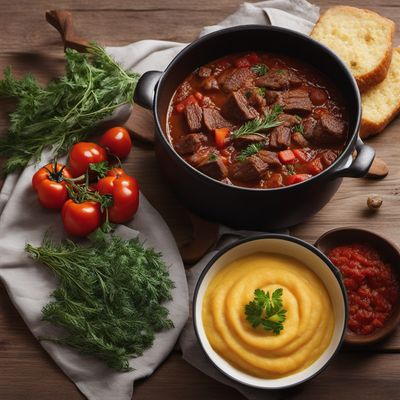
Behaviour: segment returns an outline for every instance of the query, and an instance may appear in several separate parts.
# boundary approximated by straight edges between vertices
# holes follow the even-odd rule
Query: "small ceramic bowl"
[[[193,304],[193,319],[196,335],[205,353],[211,362],[224,374],[233,380],[248,386],[263,389],[281,389],[297,385],[311,379],[323,370],[341,346],[347,324],[347,309],[346,292],[338,270],[333,265],[325,255],[313,246],[299,239],[287,235],[273,234],[267,234],[242,240],[220,250],[207,265],[200,276],[195,289]],[[206,335],[202,319],[202,308],[204,295],[211,280],[223,267],[237,259],[258,252],[265,252],[286,255],[299,260],[308,266],[321,280],[325,285],[332,302],[335,319],[335,326],[330,344],[319,358],[307,368],[294,374],[280,378],[272,379],[264,379],[250,375],[243,371],[236,368],[219,355],[211,346]]]
[[[382,236],[369,230],[350,227],[344,227],[331,230],[322,235],[314,245],[326,255],[331,249],[337,246],[354,243],[368,243],[375,247],[380,254],[384,261],[390,263],[396,274],[400,283],[400,250],[395,244]],[[367,335],[358,335],[347,329],[345,336],[345,342],[352,345],[368,345],[376,343],[386,337],[394,331],[400,322],[400,298],[388,320],[385,322],[384,326],[371,334]]]

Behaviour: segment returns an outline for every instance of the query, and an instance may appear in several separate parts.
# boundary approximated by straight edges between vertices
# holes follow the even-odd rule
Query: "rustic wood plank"
[[[150,0],[143,2],[126,0],[87,2],[79,0],[63,0],[56,3],[58,9],[72,10],[78,34],[108,45],[121,45],[148,38],[188,42],[194,39],[204,25],[214,24],[236,9],[243,0],[226,0],[197,2],[184,0]],[[328,229],[341,225],[365,226],[380,231],[399,244],[399,228],[400,161],[395,145],[400,122],[396,120],[383,135],[369,141],[378,150],[378,155],[389,164],[390,174],[384,181],[371,181],[346,179],[336,196],[318,215],[294,229],[293,233],[311,242]],[[0,398],[6,400],[27,399],[79,399],[83,398],[75,387],[58,368],[29,332],[1,286],[0,295]],[[31,71],[43,82],[62,73],[64,64],[58,33],[44,22],[44,10],[55,7],[54,1],[46,0],[33,1],[21,0],[17,2],[0,2],[0,21],[2,28],[0,39],[0,70],[11,63],[18,75]],[[332,399],[333,393],[346,399],[357,396],[369,399],[398,397],[397,386],[400,375],[400,358],[398,354],[378,354],[383,351],[388,352],[400,351],[400,332],[398,331],[385,342],[367,354],[341,353],[327,371],[311,382],[299,388],[283,393],[281,398],[298,399]],[[185,363],[177,353],[173,353],[152,377],[137,384],[134,399],[143,400],[159,398],[172,399],[179,396],[188,399],[243,399],[239,393],[212,380]],[[138,178],[144,193],[166,220],[179,244],[184,243],[191,230],[189,219],[159,172],[151,146],[135,142],[134,150],[127,161],[127,170]],[[400,23],[400,6],[388,0],[379,0],[367,7]],[[385,200],[382,208],[375,214],[368,213],[365,204],[369,193],[381,194]],[[8,125],[6,113],[12,109],[12,104],[2,102],[0,109],[0,132],[4,132]],[[331,5],[342,4],[342,0],[315,1],[324,9]],[[348,5],[361,5],[360,0],[346,0]]]

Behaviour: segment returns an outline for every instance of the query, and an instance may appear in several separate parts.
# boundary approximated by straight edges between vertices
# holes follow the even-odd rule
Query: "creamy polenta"
[[[265,378],[277,378],[296,373],[310,365],[319,358],[331,341],[334,325],[334,314],[329,295],[323,283],[306,265],[293,258],[271,253],[258,253],[238,259],[227,265],[216,274],[210,282],[203,299],[202,314],[203,325],[208,339],[213,349],[234,366],[254,376]],[[278,336],[269,331],[264,330],[261,325],[254,329],[246,319],[245,305],[254,299],[254,291],[258,288],[271,293],[278,288],[283,288],[283,306],[287,311],[283,329]]]

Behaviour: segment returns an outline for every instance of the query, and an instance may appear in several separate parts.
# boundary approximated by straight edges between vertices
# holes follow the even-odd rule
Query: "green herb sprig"
[[[249,145],[239,153],[240,154],[236,157],[239,161],[243,161],[245,160],[249,157],[256,154],[262,149],[263,149],[265,145],[266,144],[261,142],[259,143],[254,143]]]
[[[69,240],[57,244],[46,236],[41,247],[26,246],[26,251],[35,259],[43,263],[53,271],[59,280],[59,287],[52,293],[53,300],[42,309],[42,319],[65,329],[66,335],[55,337],[42,337],[41,340],[47,340],[63,345],[71,346],[80,352],[94,356],[106,362],[108,366],[120,371],[130,371],[129,358],[141,356],[145,350],[152,346],[156,332],[173,327],[173,322],[168,317],[169,311],[161,304],[165,301],[171,299],[171,290],[175,284],[170,280],[167,268],[159,253],[142,245],[138,239],[125,240],[113,235],[106,235],[99,230],[93,234],[89,243],[85,245],[75,243]]]
[[[28,75],[20,80],[16,79],[8,67],[4,72],[4,79],[0,81],[0,97],[15,98],[17,102],[16,110],[9,116],[11,122],[7,135],[0,139],[0,156],[7,158],[3,170],[4,174],[26,166],[31,159],[39,160],[42,150],[49,146],[53,147],[55,155],[60,155],[67,152],[73,144],[85,138],[99,121],[112,114],[117,107],[127,103],[133,103],[133,96],[136,85],[139,78],[139,74],[124,71],[105,51],[102,47],[92,43],[88,50],[88,54],[82,54],[70,49],[65,50],[66,64],[66,74],[45,87],[40,86],[32,75]]]
[[[287,310],[283,308],[282,298],[283,288],[277,288],[270,297],[269,291],[265,292],[260,289],[256,289],[254,293],[254,300],[248,303],[245,307],[246,320],[249,321],[254,329],[260,325],[267,331],[271,331],[277,336],[284,328],[283,324],[286,319]]]
[[[264,132],[272,128],[280,125],[283,121],[276,120],[283,111],[283,107],[280,105],[275,105],[269,114],[265,114],[264,118],[257,118],[249,121],[242,125],[237,129],[232,132],[231,136],[232,140],[242,136],[253,134],[259,134]]]
[[[256,75],[261,76],[265,75],[268,71],[269,70],[267,66],[264,64],[255,64],[250,68]]]

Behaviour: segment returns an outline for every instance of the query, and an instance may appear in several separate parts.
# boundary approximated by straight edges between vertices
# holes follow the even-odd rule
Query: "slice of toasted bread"
[[[392,62],[387,75],[386,79],[366,92],[362,93],[362,106],[363,112],[362,116],[360,136],[364,138],[381,132],[400,111],[400,47],[393,49]]]
[[[337,6],[329,9],[322,15],[312,31],[311,36],[318,41],[324,44],[332,50],[347,64],[355,78],[361,92],[365,91],[384,80],[386,76],[390,65],[392,54],[393,38],[395,27],[394,22],[369,10],[356,8],[347,6]]]

